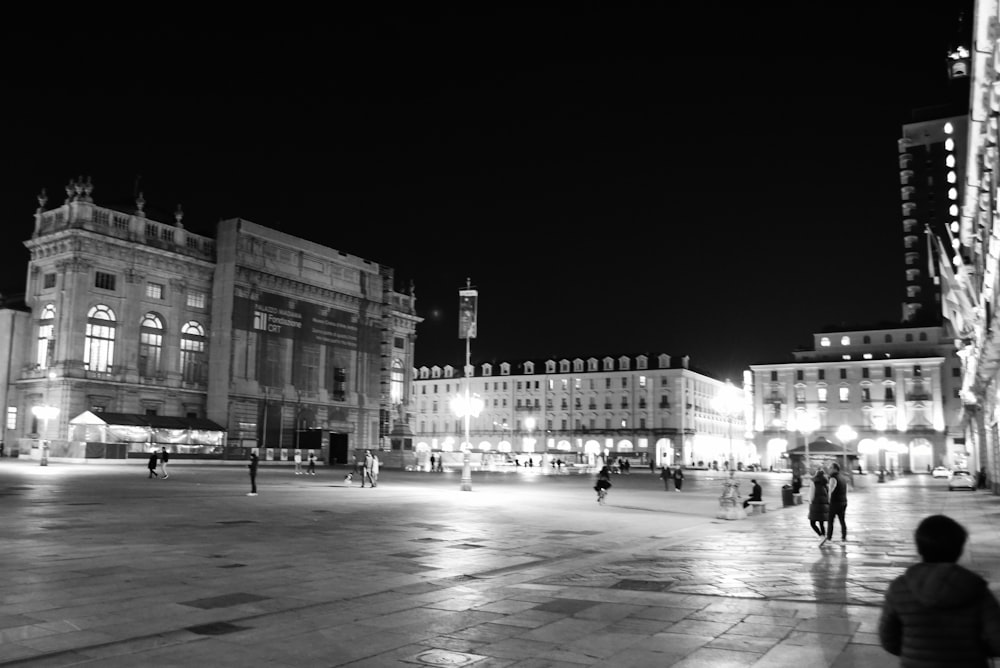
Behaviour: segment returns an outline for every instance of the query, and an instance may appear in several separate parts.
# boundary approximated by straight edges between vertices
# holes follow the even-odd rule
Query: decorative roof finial
[[[74,199],[77,200],[81,199],[84,187],[84,183],[82,175],[81,175],[78,180],[74,183],[75,197]]]
[[[175,216],[176,226],[180,228],[184,228],[182,222],[184,215],[181,204],[178,202],[177,208],[174,215]]]
[[[137,209],[137,213],[142,214],[144,213],[143,209],[146,202],[143,195],[143,191],[140,191],[135,201]]]
[[[72,178],[71,178],[65,188],[66,196],[65,204],[69,204],[72,200],[75,188],[75,183]]]
[[[84,201],[89,202],[93,201],[91,194],[93,190],[93,186],[90,175],[88,176],[86,181],[83,185]]]
[[[47,196],[46,189],[42,188],[39,195],[37,196],[37,200],[39,204],[39,212],[43,211],[48,199]]]

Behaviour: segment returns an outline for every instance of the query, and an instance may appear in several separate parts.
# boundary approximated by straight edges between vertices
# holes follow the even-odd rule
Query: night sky
[[[898,322],[904,293],[897,141],[911,109],[968,100],[947,81],[944,57],[964,7],[971,33],[971,0],[930,2],[896,1],[880,3],[798,3],[792,13],[743,4],[696,3],[681,11],[583,3],[562,8],[437,10],[279,17],[264,16],[163,22],[165,16],[128,26],[75,17],[41,27],[7,26],[0,210],[8,242],[1,251],[0,292],[23,292],[36,194],[46,187],[50,206],[61,203],[68,179],[90,175],[97,204],[128,207],[138,183],[153,216],[168,221],[179,202],[190,230],[212,236],[218,219],[240,217],[391,266],[401,288],[415,282],[419,316],[416,364],[463,364],[465,347],[457,332],[458,291],[469,277],[480,292],[479,337],[472,342],[473,362],[663,352],[690,356],[694,368],[734,381],[750,363],[785,361],[823,327]]]

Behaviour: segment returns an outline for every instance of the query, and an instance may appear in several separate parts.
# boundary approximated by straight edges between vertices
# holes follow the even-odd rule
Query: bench
[[[757,515],[766,513],[766,502],[762,501],[748,501],[748,507],[751,515]]]

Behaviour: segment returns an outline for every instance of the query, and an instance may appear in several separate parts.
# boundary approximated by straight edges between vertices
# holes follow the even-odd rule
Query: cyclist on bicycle
[[[608,489],[612,486],[610,481],[611,473],[608,467],[604,466],[599,472],[597,478],[594,488],[597,493],[597,501],[602,504]]]

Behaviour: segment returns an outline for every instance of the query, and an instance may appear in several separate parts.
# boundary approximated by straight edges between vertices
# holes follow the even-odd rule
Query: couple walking
[[[839,464],[831,463],[829,477],[820,467],[812,479],[811,492],[808,515],[810,526],[815,533],[823,539],[818,546],[822,547],[833,539],[834,521],[839,520],[841,531],[841,540],[847,542],[847,529],[845,519],[847,504],[847,477],[841,473]]]
[[[377,486],[380,464],[377,455],[373,455],[370,450],[366,450],[364,461],[364,468],[360,486],[364,488],[366,480],[370,483],[371,488]]]

